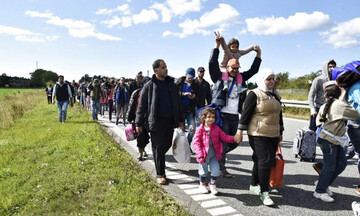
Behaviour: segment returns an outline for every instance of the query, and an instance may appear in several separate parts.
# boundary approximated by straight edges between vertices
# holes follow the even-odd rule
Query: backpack
[[[197,113],[196,111],[195,120],[197,125],[200,125],[201,123],[201,114],[203,110],[207,108],[211,108],[215,110],[216,112],[216,119],[215,124],[216,124],[220,127],[222,127],[222,122],[220,109],[216,104],[212,103],[210,104],[205,106],[198,109]]]

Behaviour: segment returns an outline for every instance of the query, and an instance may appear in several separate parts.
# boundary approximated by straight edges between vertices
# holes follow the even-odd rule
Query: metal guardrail
[[[283,99],[281,100],[283,104],[287,107],[291,107],[304,108],[310,109],[308,101],[304,101],[290,100],[285,100]]]

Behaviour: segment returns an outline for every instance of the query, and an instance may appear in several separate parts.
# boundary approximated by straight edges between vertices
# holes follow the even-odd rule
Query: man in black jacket
[[[171,146],[174,128],[181,127],[182,129],[183,121],[183,114],[177,85],[174,82],[174,78],[168,76],[167,64],[162,59],[158,59],[153,64],[154,74],[149,82],[146,83],[143,88],[141,94],[135,121],[138,133],[142,133],[142,126],[144,125],[151,135],[152,149],[157,175],[157,182],[160,184],[166,184],[165,165],[165,155]]]
[[[222,129],[226,134],[231,135],[235,135],[238,129],[239,119],[239,113],[241,113],[242,107],[245,97],[241,97],[243,96],[237,92],[236,83],[236,76],[239,72],[240,65],[238,59],[230,59],[227,64],[226,71],[229,75],[229,85],[231,82],[231,86],[228,91],[223,91],[224,83],[222,79],[222,73],[220,70],[218,60],[219,53],[219,49],[221,37],[220,35],[216,35],[216,45],[211,54],[211,57],[209,63],[209,70],[211,78],[214,83],[214,86],[212,103],[214,103],[221,108],[221,117],[223,122]],[[258,72],[261,62],[261,50],[259,46],[255,46],[254,50],[257,54],[249,70],[241,73],[243,82],[242,85],[246,86],[245,82]],[[239,145],[233,144],[223,143],[223,149],[222,158],[219,162],[220,164],[220,168],[222,172],[222,176],[229,178],[234,177],[229,173],[228,173],[225,166],[226,158],[226,154],[236,148]]]
[[[204,79],[205,70],[204,67],[199,67],[197,71],[197,78],[195,78],[195,84],[196,82],[199,87],[198,98],[198,104],[196,105],[197,109],[198,109],[207,105],[211,103],[212,97],[210,88],[210,84]]]

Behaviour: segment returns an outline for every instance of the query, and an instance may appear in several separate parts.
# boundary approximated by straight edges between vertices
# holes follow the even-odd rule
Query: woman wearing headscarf
[[[257,88],[249,92],[245,100],[244,105],[243,112],[241,116],[239,128],[242,141],[242,131],[247,130],[250,145],[253,150],[252,158],[254,163],[252,171],[252,177],[251,184],[249,189],[253,192],[260,196],[260,198],[264,205],[270,206],[275,204],[269,196],[269,185],[270,171],[276,164],[275,155],[278,145],[282,140],[283,122],[282,117],[280,97],[276,91],[274,91],[275,81],[274,73],[269,69],[263,69],[258,73],[256,82],[258,86]]]

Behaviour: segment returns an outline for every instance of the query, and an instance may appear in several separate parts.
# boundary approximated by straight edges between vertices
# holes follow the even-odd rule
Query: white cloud
[[[14,27],[0,25],[0,34],[3,34],[15,36],[15,40],[19,41],[30,42],[40,42],[42,43],[55,40],[59,37],[57,36],[46,36],[40,33],[35,33],[28,30]]]
[[[45,18],[49,18],[53,16],[54,15],[50,12],[40,13],[41,12],[31,11],[26,11],[25,14],[31,17],[36,17]]]
[[[323,32],[319,35],[322,35],[325,39],[324,43],[331,44],[332,44],[334,48],[345,48],[353,46],[359,46],[360,44],[359,38],[360,36],[360,18],[356,18],[345,22],[339,23],[328,32]]]
[[[113,16],[112,19],[103,21],[102,23],[103,23],[109,28],[113,28],[114,26],[121,25],[121,27],[126,28],[131,26],[134,24],[149,23],[158,20],[159,18],[157,14],[154,10],[151,10],[143,9],[139,14],[135,14],[131,16],[122,16],[124,17]]]
[[[218,8],[215,9],[202,15],[199,20],[195,19],[193,20],[187,19],[183,22],[178,25],[182,29],[182,33],[177,33],[166,31],[163,33],[163,37],[170,36],[178,37],[183,38],[189,35],[197,34],[201,34],[206,35],[211,34],[212,31],[206,29],[214,26],[223,31],[227,27],[229,26],[229,23],[235,23],[240,14],[236,9],[231,6],[227,4],[221,3]]]
[[[112,28],[117,25],[121,23],[122,22],[121,18],[120,18],[117,16],[113,16],[112,19],[103,21],[102,23],[104,23],[108,28]]]
[[[303,31],[307,31],[311,30],[320,29],[324,27],[330,23],[330,16],[318,11],[315,11],[311,14],[299,12],[294,15],[287,17],[289,18],[279,17],[273,17],[275,16],[264,18],[250,18],[245,20],[247,27],[248,31],[255,35],[271,35],[286,34],[290,34]]]
[[[162,15],[162,22],[170,22],[173,16],[182,16],[189,12],[195,12],[200,11],[202,7],[202,3],[206,1],[207,0],[168,0],[164,3],[157,3],[153,4],[150,8],[155,9],[160,11]]]
[[[153,10],[142,9],[140,13],[132,16],[132,21],[133,19],[134,24],[145,23],[147,23],[158,20],[158,16],[156,12]]]
[[[118,41],[122,40],[121,38],[101,33],[96,32],[95,28],[91,23],[81,20],[67,19],[63,19],[57,16],[55,16],[50,13],[42,13],[34,11],[26,11],[25,14],[30,16],[33,17],[46,18],[46,23],[50,24],[67,28],[68,32],[72,37],[79,38],[83,38],[92,37],[96,38],[100,40],[113,40]]]
[[[103,14],[110,15],[115,12],[119,12],[123,15],[130,15],[131,13],[131,12],[130,8],[128,4],[122,4],[124,5],[120,5],[113,9],[100,9],[95,13],[100,15]]]

